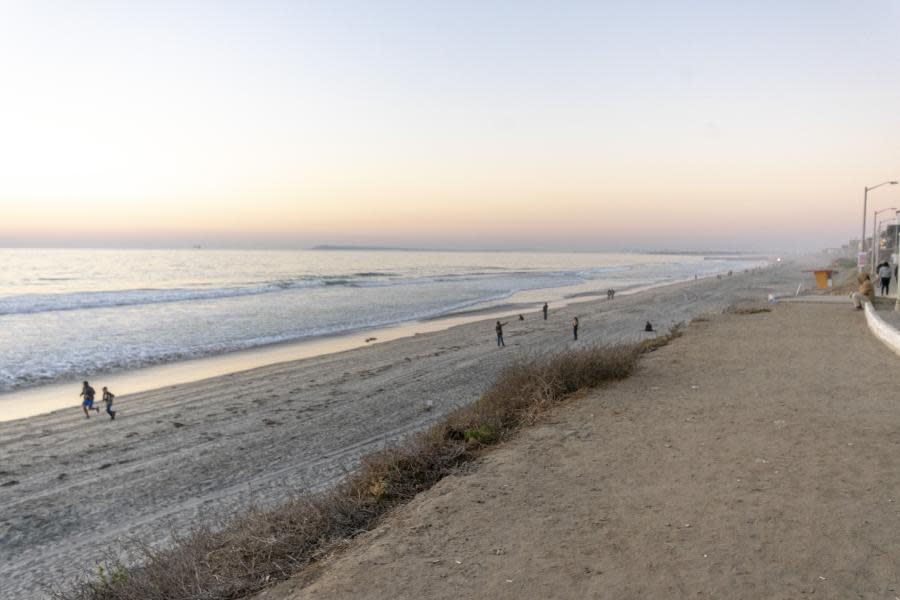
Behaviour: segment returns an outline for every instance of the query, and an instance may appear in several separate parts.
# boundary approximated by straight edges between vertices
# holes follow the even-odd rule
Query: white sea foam
[[[323,252],[143,251],[48,251],[0,250],[0,264],[11,267],[0,272],[0,391],[246,349],[277,343],[362,330],[438,316],[503,299],[522,291],[578,285],[577,292],[589,287],[649,285],[663,281],[743,267],[737,262],[702,261],[702,257],[533,253]]]

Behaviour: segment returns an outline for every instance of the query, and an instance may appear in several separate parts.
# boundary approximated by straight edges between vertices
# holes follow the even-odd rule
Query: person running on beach
[[[116,415],[116,411],[112,410],[112,406],[115,395],[109,391],[107,387],[104,386],[102,389],[103,393],[102,398],[105,404],[105,412],[109,415],[111,420],[114,420]]]
[[[548,316],[548,304],[545,302],[542,309],[543,311],[543,319],[546,320],[547,320]]]
[[[889,263],[883,262],[878,267],[877,272],[881,282],[881,292],[883,296],[887,295],[889,290],[892,273]]]
[[[575,341],[577,341],[578,337],[578,332],[579,322],[578,317],[574,317],[572,321],[573,331],[573,336]]]
[[[99,413],[99,407],[94,407],[93,405],[95,394],[95,390],[89,385],[88,381],[84,381],[82,390],[79,396],[83,397],[82,407],[86,418],[89,418],[89,410],[92,409]]]
[[[497,335],[497,343],[498,347],[502,346],[505,347],[503,336],[503,326],[509,324],[505,322],[501,323],[498,319],[495,326],[495,330]]]

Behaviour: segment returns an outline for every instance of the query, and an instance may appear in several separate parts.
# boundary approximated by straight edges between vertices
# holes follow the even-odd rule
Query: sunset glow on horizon
[[[714,2],[594,3],[251,3],[9,3],[0,8],[0,63],[4,92],[0,97],[0,245],[160,246],[199,243],[223,246],[300,247],[326,243],[447,248],[635,249],[809,249],[837,245],[859,236],[863,187],[900,177],[900,5],[889,1],[845,2],[756,3],[741,7]],[[871,194],[869,210],[900,205],[900,185]]]

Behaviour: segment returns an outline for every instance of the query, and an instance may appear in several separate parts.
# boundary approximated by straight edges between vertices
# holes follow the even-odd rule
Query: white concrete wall
[[[868,326],[875,336],[894,352],[900,355],[900,332],[882,319],[873,308],[871,303],[867,302],[863,304]]]

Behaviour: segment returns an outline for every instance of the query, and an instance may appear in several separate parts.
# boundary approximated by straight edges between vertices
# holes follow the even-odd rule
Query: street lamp
[[[895,252],[897,253],[898,261],[898,265],[900,265],[900,227],[896,227]],[[897,293],[897,298],[895,302],[894,311],[900,311],[900,281],[898,281],[896,285]],[[896,216],[898,225],[900,223],[900,211],[897,211]]]
[[[864,201],[863,212],[862,235],[860,242],[860,252],[864,252],[865,248],[866,215],[867,207],[867,196],[868,192],[884,185],[896,185],[898,181],[886,181],[877,185],[864,188]],[[859,272],[862,273],[864,268],[860,264],[859,268]],[[873,245],[874,243],[874,236],[873,238]]]
[[[877,216],[881,213],[889,211],[897,211],[896,207],[890,207],[877,211],[873,211],[873,225],[872,248],[872,261],[871,270],[873,281],[876,275],[876,268],[875,266],[877,261],[880,256],[880,249],[879,245],[876,245],[876,237],[878,234],[878,227]]]

